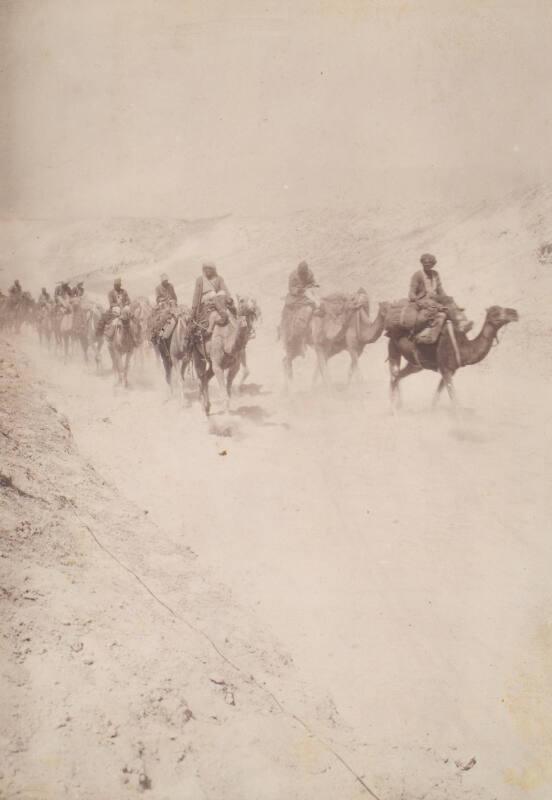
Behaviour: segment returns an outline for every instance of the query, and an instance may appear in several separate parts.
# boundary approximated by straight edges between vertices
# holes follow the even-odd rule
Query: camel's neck
[[[358,329],[359,340],[362,345],[373,343],[380,337],[384,329],[385,314],[380,307],[377,315],[371,323],[366,309],[360,308],[358,312],[358,318],[359,322]]]
[[[225,346],[225,350],[227,353],[239,351],[243,346],[247,338],[247,326],[240,323],[240,318],[239,318],[228,323],[229,328],[227,340]]]
[[[497,328],[486,320],[484,323],[480,332],[474,339],[470,340],[464,334],[461,338],[457,333],[459,339],[459,345],[461,352],[462,361],[464,365],[475,364],[481,361],[488,355],[496,336]]]

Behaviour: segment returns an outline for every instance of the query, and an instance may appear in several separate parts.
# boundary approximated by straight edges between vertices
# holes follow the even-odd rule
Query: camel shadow
[[[271,392],[264,390],[261,384],[250,383],[248,384],[243,384],[237,388],[237,393],[240,395],[254,396],[265,395],[271,394]]]
[[[255,424],[265,427],[279,427],[288,429],[290,427],[287,423],[281,422],[271,422],[270,418],[273,414],[260,406],[256,405],[249,406],[241,406],[231,411],[231,415],[240,417],[249,420]]]

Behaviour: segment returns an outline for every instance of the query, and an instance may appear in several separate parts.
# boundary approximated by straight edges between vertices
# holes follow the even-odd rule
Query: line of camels
[[[478,363],[488,355],[502,327],[518,319],[517,310],[494,305],[488,308],[479,333],[472,340],[449,320],[435,344],[415,344],[409,330],[386,330],[386,319],[390,303],[379,302],[376,316],[371,320],[367,295],[357,293],[352,297],[341,296],[346,302],[355,299],[337,327],[332,323],[331,315],[311,314],[307,325],[299,336],[282,336],[284,374],[287,389],[292,384],[294,360],[305,352],[305,347],[312,347],[316,356],[316,376],[329,386],[328,361],[337,354],[347,351],[350,357],[349,382],[357,374],[359,359],[366,346],[375,342],[386,332],[388,336],[388,357],[392,408],[400,406],[400,382],[407,376],[429,369],[440,376],[433,403],[446,388],[454,406],[456,399],[453,378],[458,369]],[[248,343],[255,335],[255,327],[260,317],[259,305],[251,298],[238,298],[236,315],[224,326],[215,325],[210,338],[190,318],[189,308],[179,307],[175,312],[175,323],[166,337],[155,339],[154,348],[164,367],[166,381],[171,391],[173,370],[179,373],[183,396],[187,369],[192,365],[199,382],[199,396],[206,415],[210,413],[209,381],[217,378],[225,412],[229,409],[234,380],[242,368],[241,385],[249,374],[246,352]],[[131,356],[137,351],[142,357],[150,339],[148,327],[152,309],[148,300],[140,297],[117,322],[110,336],[96,337],[95,328],[103,310],[97,304],[81,305],[76,301],[71,313],[62,314],[36,309],[33,315],[24,319],[38,329],[40,340],[49,343],[52,337],[66,360],[71,339],[80,342],[86,361],[91,347],[99,366],[102,346],[106,342],[118,382],[126,387]],[[190,337],[190,325],[199,329]]]

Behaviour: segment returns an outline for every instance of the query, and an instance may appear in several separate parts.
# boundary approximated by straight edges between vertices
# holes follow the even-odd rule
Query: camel
[[[327,314],[314,314],[311,321],[311,339],[317,358],[317,365],[315,377],[320,373],[326,385],[329,383],[327,363],[330,358],[347,349],[350,356],[350,364],[348,378],[349,384],[358,372],[358,360],[367,344],[371,344],[378,340],[383,332],[389,303],[380,302],[377,315],[371,322],[369,316],[369,304],[367,295],[363,292],[358,291],[337,322],[331,318],[329,326]],[[323,312],[327,307],[328,303],[323,298],[322,303]],[[337,326],[337,331],[331,331],[332,323]]]
[[[94,303],[87,301],[84,297],[73,299],[72,337],[80,343],[82,349],[85,362],[88,362],[88,350],[95,347],[97,352],[99,343],[96,333],[96,327],[102,315],[102,310],[100,306]]]
[[[62,349],[64,363],[67,362],[69,355],[69,348],[73,327],[73,309],[69,300],[63,300],[54,309],[53,324],[53,328],[56,346]]]
[[[307,302],[288,310],[284,307],[284,315],[279,330],[279,336],[282,340],[285,354],[283,360],[286,392],[293,378],[293,361],[299,356],[304,357],[307,347],[312,345],[311,323],[314,309],[318,301],[306,294]]]
[[[154,341],[154,346],[161,359],[164,369],[166,382],[172,394],[172,369],[180,366],[181,387],[184,392],[184,376],[185,370],[190,360],[189,345],[189,325],[191,317],[189,308],[179,306],[176,312],[177,316],[172,331],[164,336],[157,336]]]
[[[208,388],[209,382],[214,375],[216,377],[223,397],[224,411],[229,412],[233,380],[239,371],[242,360],[242,351],[246,347],[249,335],[248,325],[244,316],[229,316],[228,322],[224,325],[215,324],[218,317],[218,312],[212,311],[208,325],[214,329],[210,338],[205,338],[205,331],[201,323],[193,322],[197,332],[194,338],[192,352],[193,363],[200,383],[200,397],[205,413],[209,415],[211,406]]]
[[[518,320],[518,312],[514,309],[501,307],[496,305],[488,308],[480,333],[474,339],[469,339],[465,333],[454,329],[452,322],[448,321],[436,344],[417,345],[407,336],[390,337],[388,349],[391,381],[391,398],[394,407],[400,403],[400,394],[399,383],[403,378],[426,369],[439,373],[441,377],[433,401],[434,406],[445,387],[454,406],[456,398],[452,377],[459,368],[479,363],[488,355],[499,330],[505,325]],[[401,369],[400,364],[403,356],[408,363]]]
[[[36,316],[36,325],[40,344],[42,345],[45,340],[48,348],[50,348],[53,331],[53,305],[49,303],[39,307]]]
[[[131,356],[137,345],[140,340],[140,327],[138,322],[127,312],[124,309],[120,317],[112,323],[112,332],[107,334],[109,351],[112,361],[114,371],[117,376],[117,385],[122,385],[128,389],[128,373]]]
[[[150,328],[150,322],[153,310],[150,302],[147,297],[140,296],[131,302],[130,306],[130,310],[133,317],[139,324],[140,330],[140,340],[137,346],[137,353],[139,358],[140,366],[144,367],[146,349],[149,345],[149,339],[147,335]]]
[[[16,334],[20,334],[24,322],[32,323],[35,309],[35,302],[29,291],[25,291],[18,297],[14,297],[8,296],[3,302],[3,306],[5,310],[5,325],[7,329]]]
[[[261,312],[259,306],[254,298],[248,297],[241,297],[237,296],[237,314],[245,319],[247,326],[247,342],[256,337],[256,323],[260,321],[261,317]],[[250,373],[247,362],[247,350],[244,346],[241,351],[240,364],[242,371],[239,387],[241,389],[244,385]]]

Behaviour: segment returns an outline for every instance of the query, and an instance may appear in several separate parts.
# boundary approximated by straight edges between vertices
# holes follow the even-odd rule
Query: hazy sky
[[[552,3],[548,0],[315,0],[219,0],[2,0],[2,204],[5,215],[22,217],[139,215],[196,217],[232,211],[255,214],[301,207],[371,203],[413,181],[425,182],[450,173],[459,189],[488,174],[540,176],[552,167]]]

